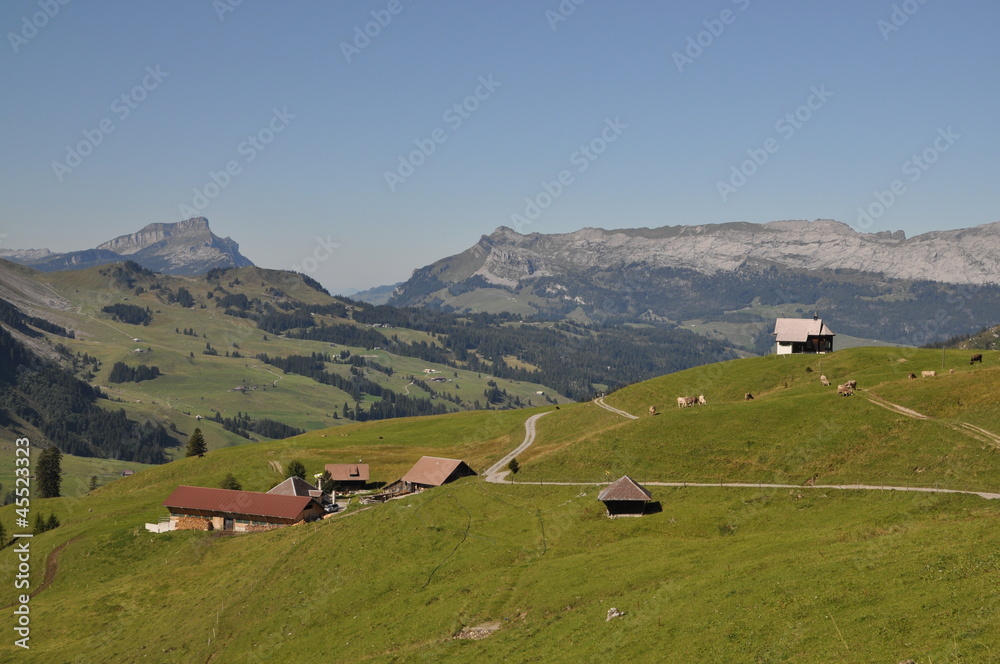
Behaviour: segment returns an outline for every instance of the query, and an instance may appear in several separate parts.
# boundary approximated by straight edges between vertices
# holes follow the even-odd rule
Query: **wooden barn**
[[[461,460],[424,456],[399,480],[387,487],[386,491],[390,493],[399,493],[418,492],[428,488],[437,487],[463,477],[476,475],[476,473],[468,464]]]
[[[642,516],[646,511],[646,506],[653,497],[650,492],[626,475],[609,485],[599,493],[598,500],[604,503],[609,517],[628,516]]]
[[[248,532],[273,528],[321,518],[324,513],[318,498],[310,496],[289,495],[186,486],[176,488],[162,504],[170,510],[171,530],[218,530],[238,532]]]
[[[358,464],[326,464],[325,469],[330,475],[333,482],[338,490],[347,491],[362,490],[366,488],[370,478],[369,464],[356,463]]]
[[[780,318],[776,319],[774,334],[776,342],[775,351],[777,355],[811,353],[825,353],[833,351],[833,337],[836,336],[817,314],[811,319],[798,319]]]

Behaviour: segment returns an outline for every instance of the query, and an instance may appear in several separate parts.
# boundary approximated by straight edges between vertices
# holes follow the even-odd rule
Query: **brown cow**
[[[977,362],[982,363],[983,359],[983,357],[981,353],[977,354],[975,354],[971,357],[970,361],[970,365],[971,365]]]
[[[678,407],[682,408],[697,405],[699,402],[699,397],[677,397]]]
[[[838,385],[837,390],[838,395],[843,396],[851,396],[854,391],[849,385],[845,384],[840,384],[842,385]]]
[[[857,388],[857,381],[852,379],[848,381],[844,384],[853,390]]]

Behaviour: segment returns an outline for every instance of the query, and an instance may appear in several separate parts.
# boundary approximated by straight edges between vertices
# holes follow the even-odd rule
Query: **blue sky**
[[[837,3],[737,0],[692,3],[525,0],[468,1],[394,0],[280,3],[243,0],[153,2],[9,1],[0,5],[0,85],[5,97],[0,107],[0,248],[46,247],[61,251],[85,248],[153,222],[176,222],[195,213],[208,217],[215,233],[236,239],[246,255],[260,266],[306,271],[336,293],[403,280],[413,269],[463,250],[500,225],[541,233],[566,232],[589,226],[609,228],[833,217],[869,232],[902,229],[909,234],[998,222],[996,175],[1000,6],[990,2],[847,0]]]

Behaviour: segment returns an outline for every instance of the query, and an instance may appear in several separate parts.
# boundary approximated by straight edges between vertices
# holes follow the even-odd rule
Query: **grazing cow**
[[[930,377],[935,377],[936,375],[936,371],[921,371],[921,376],[925,378]]]
[[[697,405],[705,405],[707,404],[707,400],[705,399],[704,395],[699,395],[696,400]]]
[[[853,390],[857,388],[857,381],[852,379],[848,381],[844,384],[846,385]]]
[[[753,400],[754,396],[750,392],[746,392],[748,393],[745,393],[744,398],[746,401]]]
[[[682,408],[686,406],[687,404],[687,397],[677,397],[677,402],[678,408]]]
[[[970,361],[970,365],[971,365],[977,362],[982,363],[983,359],[983,358],[982,354],[975,354],[971,357]]]
[[[821,375],[819,379],[821,383],[825,386],[830,386],[830,382],[825,375]]]
[[[949,369],[949,374],[954,374],[955,372],[955,370],[953,369]]]
[[[845,384],[840,384],[842,385],[838,385],[837,390],[838,395],[843,396],[851,396],[854,391],[849,385]]]
[[[656,414],[656,409],[655,405],[651,405],[649,408],[649,415],[652,416]]]
[[[911,371],[908,375],[908,378],[912,380],[917,378],[916,374],[912,372]]]

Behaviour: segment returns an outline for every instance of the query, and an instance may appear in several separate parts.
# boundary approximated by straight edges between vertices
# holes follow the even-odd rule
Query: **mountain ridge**
[[[815,221],[791,220],[754,224],[746,222],[653,228],[603,229],[590,227],[564,234],[521,234],[503,225],[458,256],[482,258],[473,274],[481,276],[489,283],[508,287],[528,277],[558,276],[567,270],[607,265],[617,262],[644,263],[657,267],[686,268],[709,274],[750,266],[765,267],[772,265],[793,269],[850,269],[898,279],[917,279],[960,284],[1000,283],[1000,222],[953,230],[931,231],[907,239],[902,231],[869,233],[859,233],[845,223],[821,218]],[[457,257],[449,257],[427,267],[432,267]]]
[[[221,238],[212,232],[207,217],[197,217],[173,223],[151,223],[134,233],[122,235],[102,243],[95,248],[61,253],[52,252],[48,249],[0,250],[0,257],[46,272],[80,269],[117,262],[128,258],[148,269],[166,274],[192,276],[203,274],[214,268],[249,267],[255,264],[239,252],[239,244],[229,237]]]

